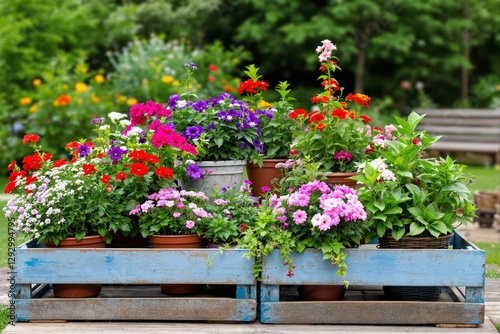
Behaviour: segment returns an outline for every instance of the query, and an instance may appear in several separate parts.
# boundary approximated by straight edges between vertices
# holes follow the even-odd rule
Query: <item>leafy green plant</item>
[[[204,237],[209,243],[218,244],[231,244],[235,242],[242,232],[252,226],[258,211],[255,201],[251,196],[249,182],[244,179],[244,184],[239,190],[234,186],[228,186],[221,189],[216,187],[210,196],[211,200],[208,210],[212,215],[212,219],[208,222],[204,233]]]
[[[356,163],[361,162],[366,155],[365,151],[371,139],[368,135],[366,124],[372,120],[360,113],[360,107],[369,107],[370,97],[363,94],[349,94],[345,97],[341,97],[343,89],[333,77],[333,73],[340,69],[337,63],[338,58],[332,54],[336,47],[328,40],[323,40],[321,46],[317,47],[316,52],[320,54],[319,59],[323,73],[318,78],[321,82],[322,92],[311,98],[312,102],[316,104],[315,109],[311,112],[299,108],[290,113],[289,117],[295,120],[296,125],[293,129],[292,153],[300,158],[310,157],[320,164],[321,171],[326,173],[335,172],[351,172],[356,170]],[[348,105],[353,101],[355,105],[355,111],[350,111]]]
[[[264,151],[256,154],[250,158],[251,162],[262,164],[262,159],[281,159],[289,156],[290,148],[292,141],[292,130],[295,123],[288,115],[293,109],[292,101],[296,99],[289,96],[290,91],[289,84],[285,81],[278,84],[275,90],[279,95],[279,100],[274,102],[267,102],[262,98],[262,93],[267,90],[268,83],[261,79],[261,75],[257,74],[259,69],[252,64],[246,67],[245,74],[250,78],[240,83],[238,90],[239,94],[247,94],[243,100],[249,103],[250,108],[254,109],[257,116],[259,116],[261,132],[260,139],[264,146]]]
[[[323,258],[338,266],[337,275],[345,278],[347,271],[347,266],[344,261],[346,256],[342,249],[349,247],[353,247],[360,244],[367,230],[367,225],[365,224],[366,214],[355,190],[347,186],[333,186],[317,180],[302,184],[297,190],[278,197],[275,193],[265,200],[255,227],[244,234],[240,246],[250,249],[250,253],[257,257],[268,254],[274,248],[278,249],[288,268],[287,276],[292,276],[294,268],[290,255],[293,252],[301,253],[307,248],[322,250]],[[256,268],[256,273],[259,273],[259,263]],[[348,285],[347,281],[343,282]]]
[[[432,236],[437,237],[451,233],[457,224],[466,224],[471,222],[476,208],[470,199],[470,178],[463,170],[467,167],[454,162],[450,157],[428,158],[423,157],[426,148],[439,139],[428,135],[425,131],[416,131],[416,127],[424,117],[412,112],[406,120],[396,116],[397,124],[385,140],[378,140],[371,159],[359,165],[359,174],[351,178],[358,181],[362,186],[359,190],[359,197],[367,209],[370,231],[367,236],[368,239],[390,235],[397,240],[404,236]]]

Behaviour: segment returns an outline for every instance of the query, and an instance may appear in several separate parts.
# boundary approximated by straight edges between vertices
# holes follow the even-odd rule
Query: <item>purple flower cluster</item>
[[[286,228],[293,224],[298,225],[307,224],[308,228],[317,228],[321,231],[326,231],[342,222],[355,222],[359,220],[366,220],[367,216],[355,190],[347,186],[331,186],[321,181],[316,180],[303,185],[296,191],[288,195],[284,195],[280,197],[274,194],[269,198],[269,204],[281,225],[281,228]]]

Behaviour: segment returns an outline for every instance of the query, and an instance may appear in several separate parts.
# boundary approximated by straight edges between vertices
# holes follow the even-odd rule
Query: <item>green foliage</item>
[[[373,158],[360,165],[360,174],[351,178],[363,184],[358,190],[360,199],[368,211],[368,223],[371,229],[367,236],[369,240],[390,234],[397,240],[404,236],[439,236],[449,234],[457,224],[466,224],[472,221],[476,209],[471,199],[470,178],[464,171],[465,166],[456,163],[450,158],[422,158],[426,148],[440,138],[430,136],[424,131],[415,131],[416,127],[424,116],[411,112],[407,120],[396,117],[398,124],[375,151]]]
[[[254,221],[258,211],[254,200],[251,196],[250,190],[247,186],[243,186],[242,189],[237,189],[233,186],[229,186],[222,189],[216,188],[210,196],[212,202],[208,207],[208,211],[212,213],[213,217],[207,224],[204,234],[204,238],[210,243],[219,244],[230,244],[235,243],[242,232],[254,225]]]
[[[226,50],[221,43],[214,43],[201,48],[194,48],[188,40],[173,40],[166,42],[162,36],[153,36],[148,39],[136,39],[120,52],[112,53],[109,58],[114,70],[110,75],[112,83],[112,91],[128,98],[132,97],[141,102],[151,100],[159,102],[167,102],[171,95],[183,93],[185,87],[181,84],[184,77],[184,64],[194,62],[199,70],[190,83],[190,91],[201,98],[207,98],[219,94],[223,91],[232,91],[237,81],[233,76],[237,66],[249,54],[240,49]]]
[[[262,164],[262,159],[280,159],[288,157],[293,134],[292,130],[295,123],[288,115],[294,108],[292,103],[296,99],[288,95],[291,91],[287,82],[281,82],[276,86],[275,90],[278,94],[279,100],[272,102],[265,101],[263,97],[263,92],[267,90],[268,83],[260,78],[263,77],[258,74],[258,68],[252,64],[246,67],[244,73],[250,78],[241,83],[238,90],[240,94],[247,94],[242,100],[246,101],[259,118],[259,123],[261,131],[260,140],[264,146],[264,152],[258,153],[251,157],[250,161],[254,163]]]

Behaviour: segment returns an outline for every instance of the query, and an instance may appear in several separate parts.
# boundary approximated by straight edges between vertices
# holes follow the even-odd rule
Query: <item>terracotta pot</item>
[[[94,297],[100,294],[102,286],[101,284],[52,284],[54,296],[60,298],[79,298]],[[60,241],[57,246],[51,242],[43,242],[46,248],[106,248],[106,238],[97,235],[95,236],[88,236],[79,241],[74,238],[66,238]]]
[[[248,179],[252,182],[252,195],[258,197],[263,196],[262,187],[267,186],[272,188],[273,180],[279,181],[283,177],[281,170],[276,168],[276,164],[283,163],[287,161],[287,159],[264,159],[262,167],[257,164],[251,163],[247,163],[246,167]]]
[[[203,244],[203,238],[195,234],[190,235],[154,235],[149,238],[152,248],[202,248]],[[172,295],[186,295],[199,293],[202,289],[202,285],[198,284],[160,284],[161,293]]]
[[[351,177],[357,175],[357,173],[355,172],[339,172],[335,173],[326,173],[322,174],[322,176],[326,176],[326,180],[324,180],[324,182],[332,185],[345,185],[355,189],[359,188],[361,185],[357,183],[357,181],[349,179]]]
[[[340,300],[344,298],[345,293],[346,289],[343,285],[303,285],[298,287],[299,296],[302,300],[311,301],[331,301]]]

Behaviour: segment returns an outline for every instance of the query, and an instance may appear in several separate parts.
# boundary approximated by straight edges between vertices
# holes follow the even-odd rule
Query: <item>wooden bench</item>
[[[493,110],[481,109],[417,109],[414,111],[421,115],[426,114],[426,116],[419,125],[418,130],[425,130],[430,134],[434,136],[443,136],[440,140],[431,146],[430,149],[441,154],[450,154],[450,152],[459,152],[466,153],[470,152],[491,155],[493,164],[500,165],[500,109]]]

